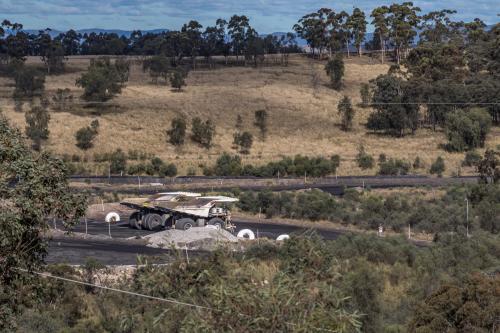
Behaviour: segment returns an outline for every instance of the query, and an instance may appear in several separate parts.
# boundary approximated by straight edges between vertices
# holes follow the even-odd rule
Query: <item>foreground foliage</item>
[[[448,329],[459,330],[465,327],[473,331],[487,331],[491,327],[492,319],[500,315],[498,291],[500,280],[490,271],[500,263],[499,238],[480,234],[471,240],[463,237],[443,235],[430,247],[419,248],[400,238],[346,235],[335,241],[324,241],[310,232],[292,237],[280,245],[265,242],[255,243],[243,255],[222,249],[202,258],[190,258],[189,262],[181,252],[171,265],[159,266],[146,263],[129,276],[106,280],[103,274],[96,274],[99,266],[95,261],[89,262],[80,270],[61,265],[48,268],[52,274],[115,287],[121,289],[198,305],[202,309],[151,300],[44,278],[38,281],[44,296],[39,305],[25,310],[19,321],[22,332],[293,332],[319,332],[326,330],[338,332],[426,332],[426,323],[440,323],[444,313],[435,310],[446,309],[451,313],[460,313],[456,321],[448,321]],[[467,311],[460,310],[466,300],[475,301],[479,296],[483,301]]]
[[[0,298],[0,330],[12,328],[12,317],[18,311],[21,304],[32,301],[36,294],[36,289],[23,294],[19,291],[28,287],[31,281],[20,269],[39,269],[46,253],[46,242],[42,240],[42,233],[48,229],[47,218],[51,217],[61,219],[69,225],[85,214],[86,205],[83,197],[73,195],[69,190],[67,179],[67,173],[63,162],[53,158],[48,153],[34,153],[25,146],[19,131],[11,128],[6,120],[0,116],[0,231]]]

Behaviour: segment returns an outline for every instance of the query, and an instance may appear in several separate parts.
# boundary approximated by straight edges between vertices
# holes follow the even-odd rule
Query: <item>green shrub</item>
[[[373,168],[374,164],[374,160],[373,156],[366,153],[364,147],[365,146],[360,146],[356,159],[357,162],[359,167],[364,170]]]
[[[491,117],[488,112],[482,109],[473,109],[467,111],[461,110],[448,114],[445,123],[445,130],[448,141],[446,148],[451,151],[462,151],[469,150],[480,147],[483,147],[488,133],[491,127]]]
[[[175,177],[177,174],[177,168],[174,163],[170,163],[162,166],[159,173],[161,176],[170,177]]]
[[[477,166],[478,164],[481,160],[481,155],[475,151],[468,151],[465,155],[465,157],[462,163],[462,166],[473,167]]]
[[[378,172],[379,175],[407,175],[411,167],[409,163],[402,160],[390,158],[390,159],[384,162],[381,162],[379,165],[380,168]]]
[[[115,174],[121,173],[126,171],[127,160],[126,155],[121,149],[118,149],[110,155],[110,173]]]
[[[172,145],[179,146],[183,144],[184,144],[185,137],[186,133],[186,125],[187,127],[185,120],[182,118],[174,118],[171,123],[171,129],[167,130],[168,142],[172,144]]]
[[[234,138],[233,142],[237,147],[238,145],[239,149],[240,153],[245,154],[249,154],[251,148],[253,143],[253,138],[252,134],[246,131],[242,132],[244,133],[238,133],[240,132],[235,133],[233,137]]]
[[[330,60],[328,62],[325,66],[325,70],[327,74],[330,78],[332,88],[336,90],[340,90],[342,86],[342,79],[344,75],[345,70],[343,58],[341,54],[339,54]]]
[[[423,164],[421,161],[420,157],[418,156],[417,155],[414,161],[412,167],[413,165],[413,169],[418,169],[422,168]]]
[[[437,174],[440,178],[445,170],[445,164],[444,160],[440,155],[431,166],[429,172],[432,174]]]
[[[215,133],[215,126],[210,119],[203,122],[199,117],[195,117],[192,121],[192,127],[191,131],[192,131],[191,139],[199,144],[203,147],[207,149],[211,147],[213,137]]]

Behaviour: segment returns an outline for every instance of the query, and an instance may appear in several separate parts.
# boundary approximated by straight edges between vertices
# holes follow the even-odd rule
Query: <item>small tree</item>
[[[341,117],[341,126],[344,131],[348,131],[352,129],[352,124],[355,112],[352,105],[350,97],[344,96],[342,100],[339,102],[338,107],[338,111]]]
[[[368,83],[363,83],[361,84],[360,93],[361,101],[361,105],[363,108],[368,107],[371,101],[371,96],[370,87]]]
[[[151,76],[153,82],[156,84],[158,83],[158,79],[161,78],[166,82],[168,78],[169,74],[170,67],[170,61],[166,56],[162,55],[158,55],[151,58],[143,62],[143,71],[149,71],[149,75]]]
[[[169,137],[168,142],[172,144],[172,145],[179,146],[184,144],[186,132],[186,128],[187,126],[185,120],[182,118],[174,118],[171,123],[171,129],[167,131],[167,136]]]
[[[76,85],[84,88],[84,92],[82,98],[91,102],[104,102],[109,100],[120,93],[128,77],[128,73],[121,64],[112,63],[109,58],[100,58],[98,59],[93,59],[86,73],[76,80]]]
[[[32,107],[25,115],[25,119],[27,125],[25,129],[26,135],[31,139],[33,143],[33,147],[36,151],[40,150],[42,141],[48,139],[49,133],[48,125],[50,120],[50,116],[47,109],[45,105],[37,105]]]
[[[437,174],[440,178],[445,170],[445,164],[444,160],[440,155],[431,166],[429,172],[432,174]]]
[[[257,110],[259,111],[255,111],[255,120],[254,125],[259,128],[261,136],[261,139],[264,140],[266,136],[267,132],[267,124],[268,114],[266,110]]]
[[[479,147],[483,147],[488,133],[491,127],[491,118],[487,111],[480,109],[474,109],[467,111],[458,111],[451,113],[446,117],[445,126],[446,135],[448,139],[447,149],[453,151],[461,151],[473,149]]]
[[[26,99],[31,99],[34,97],[38,97],[42,95],[44,91],[45,75],[32,67],[22,66],[17,72],[15,76],[15,88],[13,96],[15,100]]]
[[[253,138],[252,134],[246,131],[242,133],[238,132],[234,134],[234,139],[233,143],[238,146],[239,146],[239,149],[240,153],[244,154],[248,154],[250,151],[251,147],[253,143]]]
[[[73,102],[73,95],[71,95],[71,93],[70,89],[66,88],[64,89],[58,89],[55,94],[52,97],[53,104],[52,108],[57,111],[66,111],[71,103]]]
[[[359,167],[364,170],[373,168],[374,164],[374,160],[373,156],[367,154],[363,145],[361,145],[358,150],[358,153],[356,159],[357,162]]]
[[[325,66],[325,70],[328,76],[330,77],[331,83],[332,88],[336,90],[340,90],[342,86],[342,80],[345,71],[343,59],[341,55],[337,55],[336,57],[328,61],[328,62]]]
[[[493,183],[498,183],[500,180],[500,161],[499,159],[500,153],[490,149],[485,152],[484,158],[480,161],[477,166],[477,170],[480,176],[481,182],[486,184]]]
[[[91,122],[90,126],[84,127],[79,129],[75,134],[76,142],[77,140],[76,146],[81,149],[83,150],[87,150],[93,147],[93,142],[96,137],[98,134],[99,123],[97,119]]]
[[[173,88],[178,90],[176,91],[181,91],[182,87],[185,86],[186,86],[185,78],[185,74],[181,71],[179,70],[175,70],[170,77],[170,81],[172,89]]]
[[[160,174],[161,176],[170,177],[175,177],[177,174],[177,168],[174,163],[170,163],[162,166],[160,170]]]
[[[212,140],[215,133],[215,126],[210,120],[206,120],[204,123],[199,117],[195,117],[192,121],[192,127],[191,131],[192,131],[191,139],[207,149],[211,147]]]
[[[126,154],[120,149],[118,149],[110,155],[110,168],[109,170],[111,174],[116,174],[124,172],[126,169],[127,163],[127,159]]]

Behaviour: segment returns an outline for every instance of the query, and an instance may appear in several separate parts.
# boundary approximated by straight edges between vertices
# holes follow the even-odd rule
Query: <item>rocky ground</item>
[[[225,230],[212,228],[213,227],[200,227],[196,228],[192,228],[186,231],[173,229],[162,231],[142,237],[146,240],[148,247],[163,248],[169,248],[195,250],[205,250],[210,251],[222,246],[231,246],[237,248],[239,240],[237,237]]]

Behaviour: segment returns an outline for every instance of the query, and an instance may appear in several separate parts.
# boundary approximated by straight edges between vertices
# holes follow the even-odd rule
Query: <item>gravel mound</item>
[[[183,249],[187,248],[193,250],[213,250],[220,246],[238,242],[238,238],[226,230],[220,229],[220,230],[208,227],[195,227],[185,231],[172,229],[159,232],[142,237],[148,242],[147,246],[159,248],[173,248]]]

